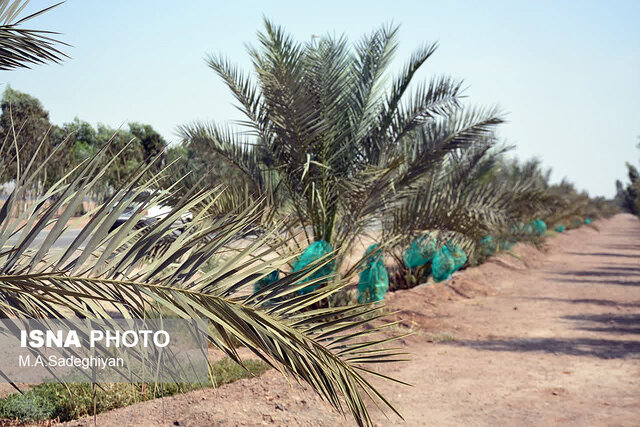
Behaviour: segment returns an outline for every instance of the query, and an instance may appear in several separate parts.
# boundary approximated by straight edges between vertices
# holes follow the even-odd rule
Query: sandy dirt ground
[[[404,421],[391,414],[388,419],[372,406],[373,419],[377,425],[541,425],[640,425],[640,222],[628,214],[595,223],[599,231],[587,226],[564,233],[552,240],[546,254],[520,244],[515,250],[519,257],[502,255],[478,267],[469,269],[447,283],[420,287],[391,294],[387,305],[400,311],[396,316],[401,322],[396,332],[414,332],[401,343],[413,356],[410,362],[385,366],[383,372],[413,384],[408,387],[380,380],[373,381],[405,417]],[[275,371],[269,371],[260,377],[241,381],[213,390],[203,390],[124,408],[97,416],[97,424],[102,426],[165,425],[288,425],[328,426],[354,425],[352,419],[338,415],[306,387],[289,383]],[[71,425],[93,425],[93,419],[84,419]]]

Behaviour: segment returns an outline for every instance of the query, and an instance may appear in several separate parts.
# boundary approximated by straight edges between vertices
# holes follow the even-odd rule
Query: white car
[[[166,217],[174,208],[167,205],[158,204],[148,207],[143,206],[158,190],[142,190],[118,217],[111,228],[113,230],[128,221],[131,217],[144,210],[144,213],[137,223],[135,227],[141,227],[150,225]],[[181,217],[173,223],[179,227],[176,228],[184,230],[184,225],[188,222],[192,221],[193,217],[192,213],[188,211],[181,215]]]

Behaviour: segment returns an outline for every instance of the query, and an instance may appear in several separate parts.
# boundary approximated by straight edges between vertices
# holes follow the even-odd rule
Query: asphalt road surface
[[[53,248],[63,248],[69,245],[80,234],[81,229],[70,229],[65,231],[53,244]],[[40,247],[46,238],[49,232],[45,230],[40,233],[35,239],[30,246],[30,248],[37,249]],[[9,244],[16,244],[21,234],[9,240]]]

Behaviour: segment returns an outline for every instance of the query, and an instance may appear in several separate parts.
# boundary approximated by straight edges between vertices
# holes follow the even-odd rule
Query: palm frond
[[[57,45],[68,45],[50,36],[58,34],[48,31],[23,28],[20,26],[25,22],[47,12],[63,3],[61,2],[20,19],[18,17],[30,0],[1,0],[0,5],[0,70],[10,70],[18,68],[30,68],[30,65],[52,62],[58,63],[68,56],[59,50]]]
[[[35,171],[27,170],[2,209],[3,244],[0,250],[0,314],[7,317],[52,318],[75,316],[92,319],[145,317],[150,312],[159,315],[167,311],[180,318],[207,318],[212,328],[208,340],[238,363],[242,363],[234,345],[239,342],[282,372],[309,383],[316,392],[342,413],[351,412],[359,425],[371,425],[365,395],[396,411],[369,382],[367,363],[397,360],[397,353],[380,347],[389,338],[366,341],[359,332],[360,315],[378,318],[382,309],[365,306],[340,307],[326,311],[310,308],[316,303],[340,291],[346,284],[346,280],[337,280],[308,294],[299,295],[298,291],[310,283],[302,281],[331,261],[332,255],[301,271],[289,274],[257,293],[247,292],[259,280],[275,269],[287,270],[286,266],[297,253],[279,254],[272,247],[279,238],[274,232],[261,233],[263,237],[245,241],[245,245],[223,257],[219,266],[206,273],[201,270],[204,263],[250,231],[261,213],[259,205],[248,205],[244,210],[213,218],[207,209],[201,209],[176,237],[176,223],[185,213],[202,204],[214,203],[220,189],[202,190],[179,197],[168,216],[141,228],[137,226],[141,214],[134,215],[117,229],[112,228],[114,221],[143,188],[160,179],[157,175],[149,177],[147,164],[143,166],[103,205],[98,207],[72,243],[57,248],[75,206],[94,185],[104,169],[100,159],[107,148],[90,159],[39,199],[29,212],[20,238],[14,239],[21,224],[13,215],[15,195],[21,192],[21,182],[28,180]],[[167,192],[148,195],[141,210],[174,198],[171,186]],[[49,226],[53,226],[38,248],[33,245],[35,238]],[[152,256],[153,248],[164,243],[164,250]]]

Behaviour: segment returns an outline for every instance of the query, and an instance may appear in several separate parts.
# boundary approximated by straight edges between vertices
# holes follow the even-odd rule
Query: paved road
[[[67,246],[77,237],[81,230],[82,229],[69,229],[62,234],[56,241],[53,245],[54,248],[63,248]],[[50,231],[42,231],[36,238],[30,246],[30,247],[35,249],[39,248],[46,238],[49,232]],[[9,241],[10,244],[17,242],[18,238],[17,236]]]

